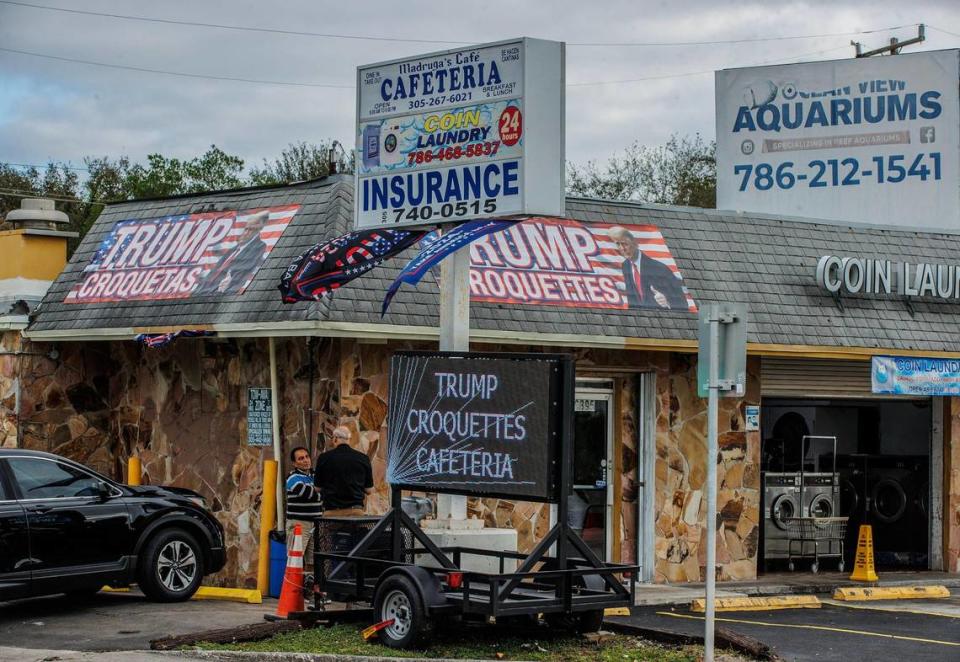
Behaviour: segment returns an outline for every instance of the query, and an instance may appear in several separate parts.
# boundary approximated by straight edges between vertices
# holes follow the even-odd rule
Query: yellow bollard
[[[260,516],[260,530],[257,587],[262,595],[267,595],[269,590],[269,552],[270,544],[269,535],[276,519],[276,492],[278,468],[277,460],[265,460],[263,468],[263,480]]]
[[[127,484],[133,486],[137,486],[141,485],[142,474],[141,463],[139,457],[135,456],[128,457],[128,469]]]

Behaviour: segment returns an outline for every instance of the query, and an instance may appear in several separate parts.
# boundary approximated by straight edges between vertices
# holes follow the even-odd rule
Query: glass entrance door
[[[569,524],[578,533],[597,556],[604,560],[610,560],[612,538],[611,529],[613,498],[613,463],[612,392],[605,390],[577,390],[575,402],[574,426],[574,445],[573,492],[568,497]]]

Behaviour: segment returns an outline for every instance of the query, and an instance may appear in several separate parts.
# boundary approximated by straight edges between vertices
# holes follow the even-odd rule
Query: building
[[[550,252],[549,231],[475,249],[474,263],[471,349],[505,351],[571,351],[577,359],[576,480],[584,539],[610,559],[640,563],[645,581],[701,581],[705,555],[706,404],[696,390],[697,306],[722,300],[749,305],[748,388],[743,398],[720,401],[718,574],[722,580],[748,579],[782,564],[768,514],[778,494],[765,494],[770,473],[814,472],[836,459],[845,497],[825,491],[834,513],[845,508],[875,518],[878,559],[890,567],[926,567],[960,573],[960,398],[879,397],[871,391],[871,357],[881,355],[960,358],[955,298],[829,292],[817,285],[817,263],[827,255],[950,265],[960,254],[960,236],[660,206],[568,199],[566,222],[569,254]],[[269,343],[276,349],[282,448],[309,441],[314,449],[338,422],[351,427],[354,445],[372,457],[378,492],[369,509],[385,510],[387,360],[396,348],[436,348],[438,320],[437,282],[429,276],[416,289],[403,287],[383,318],[380,301],[405,261],[397,257],[319,302],[284,305],[275,290],[285,267],[310,245],[352,230],[352,181],[339,176],[287,186],[237,190],[111,205],[102,213],[23,331],[4,331],[0,361],[0,445],[40,448],[69,456],[120,479],[130,454],[140,455],[148,482],[180,484],[205,494],[228,532],[229,559],[219,581],[250,586],[255,580],[262,460],[272,457],[271,449],[247,444],[247,388],[269,385]],[[94,287],[114,245],[138,241],[140,257],[166,250],[118,222],[168,218],[210,220],[232,212],[261,209],[286,210],[286,225],[272,236],[269,253],[242,293],[199,285],[178,299],[142,296],[111,302],[110,285]],[[627,288],[628,270],[619,259],[612,226],[629,227],[643,251],[682,274],[683,300],[666,310],[652,294],[640,307],[623,308],[630,297],[571,281],[591,236],[602,239],[603,262],[580,262],[582,273],[608,276]],[[516,528],[523,551],[549,528],[549,505],[485,499],[469,501],[469,512],[491,525]],[[182,338],[155,350],[133,340],[139,334],[183,329],[213,332],[213,338]],[[804,435],[837,436],[837,454],[800,443]],[[654,267],[634,290],[677,286]],[[231,249],[210,247],[203,258],[213,273],[228,261]],[[533,260],[518,242],[525,237],[543,253]],[[884,522],[862,507],[868,495]],[[541,259],[556,261],[556,269],[546,274]]]

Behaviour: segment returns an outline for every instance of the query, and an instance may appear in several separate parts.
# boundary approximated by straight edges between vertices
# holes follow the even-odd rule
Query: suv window
[[[98,479],[73,467],[54,461],[31,458],[10,458],[8,461],[15,480],[19,486],[23,499],[63,498],[91,496],[96,496]]]

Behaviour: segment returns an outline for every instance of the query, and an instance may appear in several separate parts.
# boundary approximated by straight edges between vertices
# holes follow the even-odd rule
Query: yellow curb
[[[750,597],[739,597],[719,598],[715,599],[715,612],[756,611],[809,608],[820,608],[821,604],[818,598],[812,595],[789,595],[787,596]],[[705,599],[694,599],[690,606],[692,612],[705,613]]]
[[[218,587],[209,587],[201,586],[191,598],[193,600],[210,600],[231,601],[252,604],[258,604],[262,603],[262,597],[260,591],[255,589],[224,588]]]
[[[604,616],[629,616],[630,612],[629,608],[625,607],[617,607],[613,608],[606,608],[604,611]]]
[[[945,586],[939,585],[927,586],[875,587],[868,588],[856,587],[845,587],[837,588],[833,595],[833,599],[841,601],[899,600],[904,599],[921,599],[944,598],[950,597],[950,592]]]
[[[130,587],[115,588],[108,586],[103,586],[100,590],[103,592],[130,592]]]

